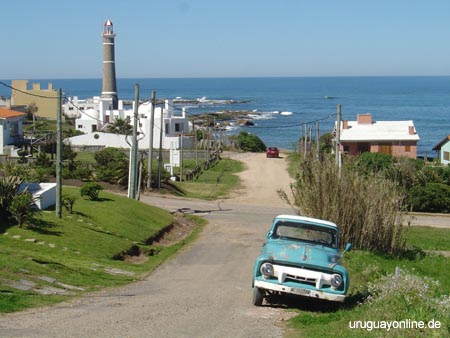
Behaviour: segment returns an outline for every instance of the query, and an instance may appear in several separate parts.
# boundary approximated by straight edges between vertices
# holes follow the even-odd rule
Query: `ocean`
[[[178,78],[132,79],[126,78],[117,80],[119,99],[130,100],[134,99],[134,84],[139,83],[141,100],[150,99],[151,91],[155,90],[157,98],[207,99],[204,104],[188,106],[187,110],[191,114],[228,110],[233,111],[246,110],[255,112],[254,126],[244,127],[230,131],[235,134],[241,129],[259,136],[267,146],[276,146],[283,149],[295,149],[302,132],[302,124],[306,123],[315,130],[315,121],[319,121],[320,133],[331,132],[338,103],[342,108],[342,119],[355,120],[358,113],[371,113],[374,120],[413,120],[420,139],[418,146],[418,155],[432,157],[437,155],[432,149],[436,144],[450,133],[450,77],[412,77],[291,77],[269,78]],[[54,88],[61,88],[66,96],[76,96],[83,98],[101,95],[102,79],[50,79],[48,80],[30,80],[28,84],[39,82],[42,88],[47,88],[47,83],[51,82]],[[0,96],[10,97],[11,89],[0,85]],[[219,100],[233,100],[239,103],[223,104]],[[10,80],[1,81],[10,84]],[[215,105],[210,100],[217,100]]]

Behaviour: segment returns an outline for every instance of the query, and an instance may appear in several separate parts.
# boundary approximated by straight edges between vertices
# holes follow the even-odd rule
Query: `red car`
[[[268,147],[266,151],[266,156],[267,158],[271,157],[275,157],[278,158],[279,156],[279,151],[277,147]]]

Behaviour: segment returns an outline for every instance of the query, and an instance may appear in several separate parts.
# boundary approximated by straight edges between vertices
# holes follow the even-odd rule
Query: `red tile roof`
[[[27,114],[25,113],[19,112],[4,108],[0,108],[0,119],[4,119],[8,118],[24,116]]]

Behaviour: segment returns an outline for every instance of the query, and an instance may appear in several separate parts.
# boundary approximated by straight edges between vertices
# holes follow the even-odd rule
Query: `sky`
[[[0,9],[1,19],[0,80],[23,79],[102,78],[102,32],[104,22],[109,19],[113,22],[115,34],[116,72],[118,78],[232,77],[325,76],[381,76],[450,75],[450,0],[216,0],[62,0],[17,0],[2,2]]]

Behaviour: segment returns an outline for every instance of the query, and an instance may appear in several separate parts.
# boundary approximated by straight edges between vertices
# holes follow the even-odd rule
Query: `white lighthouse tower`
[[[104,28],[102,36],[103,38],[103,72],[102,93],[101,97],[103,102],[107,104],[110,109],[118,109],[118,99],[116,82],[115,63],[115,58],[114,41],[115,35],[112,22],[108,19],[104,24]]]

